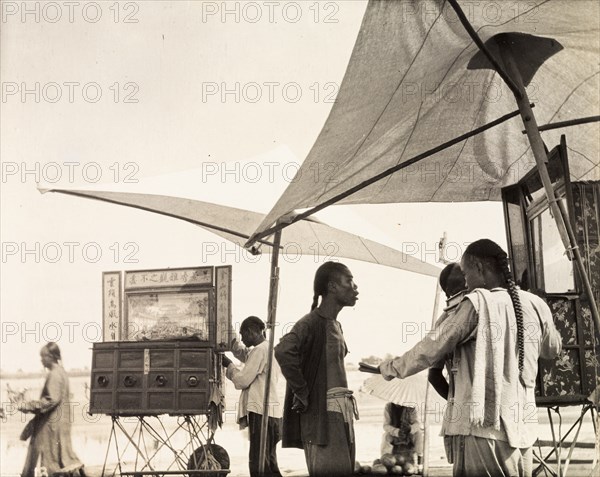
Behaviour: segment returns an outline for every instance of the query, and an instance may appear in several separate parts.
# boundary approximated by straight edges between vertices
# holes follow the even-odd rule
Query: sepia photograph
[[[600,476],[600,23],[598,0],[0,0],[0,243],[0,477],[140,477],[155,476],[346,477],[354,475],[493,476]]]

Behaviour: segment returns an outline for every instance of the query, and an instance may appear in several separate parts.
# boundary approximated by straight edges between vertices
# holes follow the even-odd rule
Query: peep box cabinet
[[[207,414],[212,386],[220,386],[220,368],[216,367],[218,359],[212,348],[199,342],[185,341],[173,341],[155,342],[145,341],[143,342],[117,342],[95,343],[93,349],[92,381],[90,399],[90,412],[95,413],[117,415],[158,415],[163,414],[178,415]]]
[[[116,416],[187,415],[209,415],[212,395],[218,395],[223,382],[219,352],[228,350],[231,342],[231,266],[117,272],[104,272],[103,277],[103,326],[104,342],[93,344],[93,351],[90,396],[90,413]]]

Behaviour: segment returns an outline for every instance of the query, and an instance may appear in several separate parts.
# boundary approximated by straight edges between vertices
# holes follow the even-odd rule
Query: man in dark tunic
[[[283,447],[303,448],[310,476],[346,476],[353,473],[355,457],[355,448],[353,420],[357,415],[355,402],[347,383],[344,361],[347,349],[337,317],[343,307],[356,305],[358,292],[351,273],[345,265],[334,262],[326,262],[316,272],[314,283],[314,294],[311,312],[299,320],[288,334],[283,337],[275,350],[275,356],[287,381],[286,395],[283,416]]]

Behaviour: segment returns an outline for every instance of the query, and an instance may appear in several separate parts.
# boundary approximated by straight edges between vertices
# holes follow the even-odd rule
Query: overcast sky
[[[247,256],[219,238],[185,222],[119,206],[54,194],[39,194],[37,186],[174,194],[267,213],[308,153],[327,117],[356,39],[366,2],[354,0],[331,2],[47,2],[3,2],[0,45],[2,90],[1,133],[2,182],[1,187],[1,316],[2,324],[1,369],[41,370],[38,352],[47,339],[59,341],[67,368],[91,366],[91,343],[99,339],[102,308],[101,273],[105,271],[229,264],[233,266],[233,323],[253,314],[266,318],[269,270],[268,255],[251,264]],[[437,242],[445,231],[449,238],[448,258],[458,260],[465,243],[485,236],[506,244],[500,204],[418,204],[333,207],[319,215],[326,222],[394,247],[433,263]],[[356,306],[339,314],[353,363],[370,354],[402,353],[424,333],[430,324],[436,280],[406,272],[347,260],[361,292]],[[278,319],[279,331],[308,311],[312,297],[312,278],[323,257],[282,258]]]

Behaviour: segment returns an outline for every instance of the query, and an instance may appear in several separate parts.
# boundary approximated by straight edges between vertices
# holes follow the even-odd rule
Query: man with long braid
[[[353,473],[355,458],[353,419],[357,417],[356,404],[348,386],[344,363],[347,349],[337,317],[342,308],[356,304],[358,292],[350,270],[342,263],[326,262],[317,269],[314,281],[314,293],[311,311],[297,322],[289,333],[282,337],[275,350],[275,356],[287,381],[286,395],[284,404],[282,442],[283,447],[293,447],[304,449],[309,475],[318,477],[347,476]]]
[[[381,363],[380,370],[385,379],[408,377],[428,367],[450,352],[454,351],[455,385],[449,396],[444,425],[444,437],[451,436],[451,453],[454,476],[532,476],[532,446],[536,439],[535,434],[537,415],[534,390],[539,358],[553,358],[561,352],[561,338],[554,325],[549,307],[538,296],[517,289],[509,270],[507,254],[495,243],[485,238],[470,244],[465,251],[461,263],[469,292],[452,315],[404,355]]]

